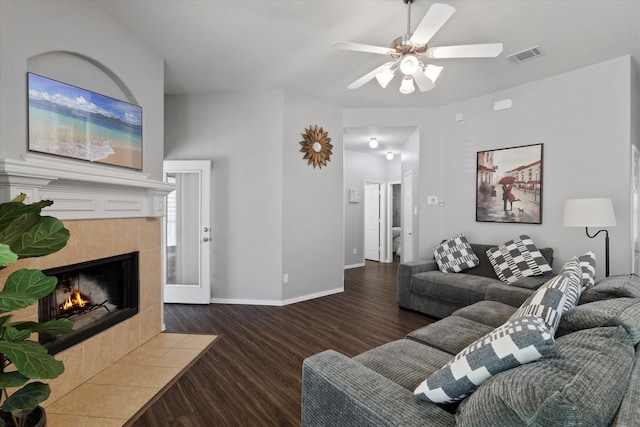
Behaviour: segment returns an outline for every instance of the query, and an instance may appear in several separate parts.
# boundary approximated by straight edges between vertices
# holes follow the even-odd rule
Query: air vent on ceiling
[[[532,47],[513,54],[507,56],[506,58],[510,61],[515,63],[519,63],[534,58],[543,54],[541,50],[540,50],[538,46]]]

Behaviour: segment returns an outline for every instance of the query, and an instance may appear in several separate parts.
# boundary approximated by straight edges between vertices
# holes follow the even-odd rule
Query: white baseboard
[[[344,266],[344,269],[350,269],[354,268],[365,267],[365,263],[364,262],[362,263],[347,265]]]
[[[218,304],[228,304],[251,305],[276,306],[284,306],[295,303],[313,299],[338,293],[344,292],[344,286],[341,287],[316,293],[301,296],[285,300],[263,300],[241,299],[211,298],[211,303]]]

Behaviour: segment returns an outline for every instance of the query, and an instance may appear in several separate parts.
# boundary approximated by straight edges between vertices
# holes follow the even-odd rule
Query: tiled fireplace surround
[[[65,372],[56,379],[46,381],[51,385],[52,393],[47,403],[58,399],[160,333],[162,322],[162,262],[161,239],[163,200],[172,187],[162,182],[149,180],[145,175],[135,172],[105,169],[88,164],[27,156],[23,161],[0,160],[0,197],[4,202],[20,193],[27,193],[28,202],[41,199],[54,200],[54,205],[42,212],[60,218],[71,233],[67,246],[58,252],[44,257],[21,260],[0,271],[1,284],[10,273],[20,268],[35,268],[43,270],[138,251],[139,255],[139,313],[132,317],[57,354],[56,358],[64,362]],[[14,314],[14,320],[38,320],[37,304]]]

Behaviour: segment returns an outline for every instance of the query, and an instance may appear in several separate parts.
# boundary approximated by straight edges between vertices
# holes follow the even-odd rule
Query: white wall
[[[68,1],[33,1],[1,0],[0,5],[0,140],[0,156],[4,158],[18,158],[27,153],[27,101],[26,72],[31,71],[124,100],[137,102],[143,109],[143,170],[153,179],[162,180],[164,63],[162,58],[113,19],[99,7],[90,2]],[[126,87],[118,87],[111,77],[122,82]]]
[[[170,160],[184,160],[205,159],[212,160],[211,191],[212,235],[211,272],[212,300],[219,302],[271,303],[281,300],[282,238],[282,196],[283,161],[282,154],[283,128],[283,95],[277,91],[251,94],[222,96],[200,95],[167,96],[165,122],[165,159]]]

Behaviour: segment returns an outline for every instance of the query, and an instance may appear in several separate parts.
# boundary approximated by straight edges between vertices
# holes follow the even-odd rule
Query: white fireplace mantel
[[[175,188],[173,184],[149,179],[148,174],[112,167],[61,159],[56,159],[29,154],[20,159],[0,159],[0,202],[8,201],[22,193],[27,194],[27,203],[42,200],[51,200],[55,203],[46,209],[47,213],[62,219],[89,219],[164,216],[164,197]]]

